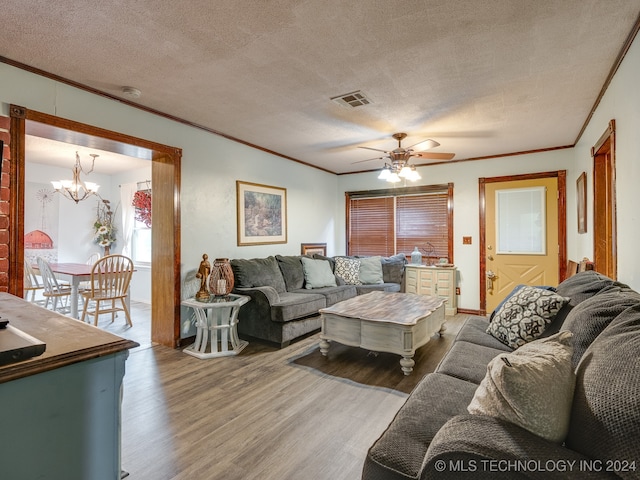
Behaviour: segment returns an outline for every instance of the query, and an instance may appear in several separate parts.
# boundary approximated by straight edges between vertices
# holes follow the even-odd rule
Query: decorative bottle
[[[233,271],[228,258],[218,258],[214,261],[209,279],[209,291],[216,296],[225,296],[229,295],[233,288],[234,284],[234,278]]]
[[[419,265],[422,264],[422,254],[419,250],[417,246],[416,246],[411,254],[411,264]]]

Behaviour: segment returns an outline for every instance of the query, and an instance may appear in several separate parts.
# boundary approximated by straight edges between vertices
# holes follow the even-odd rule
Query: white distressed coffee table
[[[446,299],[415,294],[397,293],[375,291],[361,295],[319,310],[322,322],[320,349],[322,355],[327,356],[331,340],[350,346],[355,346],[378,352],[386,352],[401,355],[400,365],[405,375],[410,375],[415,364],[413,357],[417,349],[427,343],[435,333],[442,332],[445,321],[444,306]]]

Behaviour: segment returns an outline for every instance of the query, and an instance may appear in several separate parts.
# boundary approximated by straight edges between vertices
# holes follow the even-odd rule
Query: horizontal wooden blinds
[[[439,258],[449,258],[448,194],[444,193],[436,194],[405,196],[396,197],[396,239],[398,252],[410,253],[417,246],[430,263]]]
[[[349,230],[350,236],[348,251],[350,255],[378,255],[389,256],[394,254],[395,247],[394,242],[394,197],[381,197],[379,198],[360,198],[350,200],[350,226]]]
[[[388,256],[397,253],[403,253],[408,256],[417,245],[425,258],[425,263],[433,263],[440,258],[447,258],[452,261],[453,247],[451,243],[453,238],[452,207],[453,184],[398,189],[347,193],[348,205],[348,223],[347,227],[348,237],[347,253],[351,255],[379,255]]]

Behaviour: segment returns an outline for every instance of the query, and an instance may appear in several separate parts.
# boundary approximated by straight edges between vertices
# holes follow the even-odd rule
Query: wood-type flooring
[[[271,480],[350,480],[360,478],[366,451],[387,426],[421,377],[435,368],[452,341],[467,315],[447,317],[446,330],[441,337],[435,336],[415,354],[415,372],[405,377],[400,368],[398,355],[370,353],[361,349],[332,343],[328,358],[318,353],[319,332],[282,349],[254,340],[238,356],[201,360],[172,349],[137,340],[142,346],[132,350],[126,365],[123,394],[122,443],[122,468],[129,473],[128,480],[246,480],[250,479]],[[134,328],[144,326],[143,312],[133,306]],[[144,334],[125,329],[119,335],[144,339]]]

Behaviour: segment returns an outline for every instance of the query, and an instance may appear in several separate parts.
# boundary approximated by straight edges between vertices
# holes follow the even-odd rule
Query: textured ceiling
[[[0,56],[118,97],[127,84],[143,91],[136,103],[254,145],[338,173],[381,167],[382,161],[355,163],[372,156],[357,145],[388,149],[396,145],[390,134],[400,131],[408,132],[407,146],[429,137],[441,143],[433,152],[456,152],[454,160],[573,145],[640,14],[640,0],[408,0],[404,1],[364,0],[349,3],[342,0],[223,0],[163,1],[55,0],[3,0]],[[331,97],[361,89],[373,103],[352,109],[336,105]]]

